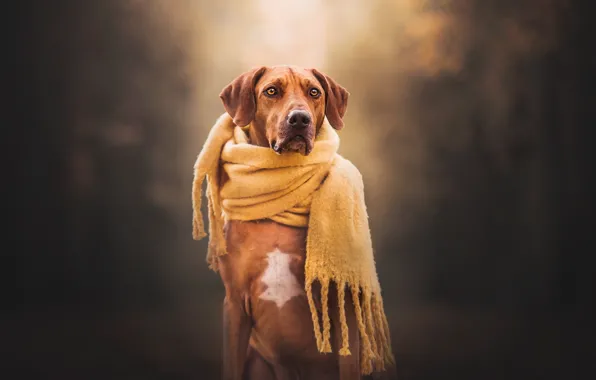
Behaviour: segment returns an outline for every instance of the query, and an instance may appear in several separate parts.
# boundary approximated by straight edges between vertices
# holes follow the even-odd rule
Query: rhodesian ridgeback
[[[349,292],[345,303],[352,355],[338,356],[340,334],[339,330],[337,301],[330,292],[329,306],[332,328],[333,354],[320,354],[316,344],[311,313],[304,289],[304,271],[307,229],[284,226],[270,220],[263,220],[246,222],[231,220],[224,227],[229,254],[219,257],[219,268],[226,292],[224,304],[224,380],[255,379],[263,380],[302,379],[316,380],[321,379],[355,380],[361,378],[358,329]],[[241,75],[224,88],[220,96],[227,112],[238,126],[247,126],[250,143],[273,149],[276,153],[297,152],[307,156],[313,148],[315,137],[325,118],[336,129],[342,129],[349,93],[328,76],[316,70],[284,66],[258,68]]]

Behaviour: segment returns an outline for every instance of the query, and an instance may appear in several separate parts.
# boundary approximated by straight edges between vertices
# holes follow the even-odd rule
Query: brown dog
[[[304,270],[307,229],[290,227],[268,220],[251,222],[231,221],[225,225],[228,254],[219,258],[219,268],[226,291],[224,307],[224,379],[268,379],[332,379],[345,380],[360,379],[359,340],[357,323],[354,316],[352,301],[347,291],[346,307],[352,356],[337,356],[340,336],[336,302],[331,291],[329,308],[332,326],[333,354],[323,354],[318,352],[313,331],[312,317],[304,290]],[[330,78],[316,70],[309,70],[293,67],[282,66],[256,69],[241,75],[225,88],[220,95],[226,110],[238,126],[250,125],[248,132],[251,143],[272,149],[279,154],[292,151],[308,155],[313,148],[315,137],[326,116],[334,129],[342,129],[349,93]]]

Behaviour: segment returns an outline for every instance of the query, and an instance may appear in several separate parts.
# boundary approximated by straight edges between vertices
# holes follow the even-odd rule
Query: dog
[[[313,330],[312,316],[304,289],[304,268],[306,256],[306,228],[289,227],[270,220],[246,221],[229,220],[224,227],[228,253],[218,258],[218,266],[226,293],[223,310],[224,352],[223,378],[227,380],[255,379],[264,380],[306,379],[313,380],[325,379],[350,380],[361,379],[358,326],[354,313],[351,296],[348,291],[345,302],[351,355],[345,356],[338,355],[340,337],[337,301],[334,290],[329,293],[329,304],[333,353],[323,354],[318,351]],[[342,119],[346,112],[349,93],[333,79],[315,69],[306,69],[289,66],[258,67],[239,76],[223,89],[220,95],[224,108],[238,126],[247,127],[250,143],[271,149],[281,156],[292,151],[307,156],[313,149],[315,138],[326,116],[330,125],[338,130],[345,126]]]

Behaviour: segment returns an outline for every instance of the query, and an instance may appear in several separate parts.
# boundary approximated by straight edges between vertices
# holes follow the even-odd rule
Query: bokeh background
[[[16,49],[7,62],[15,65],[6,93],[9,118],[5,119],[3,207],[9,227],[2,247],[6,280],[16,291],[4,296],[0,340],[10,379],[216,379],[221,365],[221,280],[205,264],[206,243],[191,240],[191,187],[193,163],[212,123],[224,111],[217,94],[237,75],[258,65],[289,64],[320,68],[350,90],[351,96],[340,152],[354,162],[363,174],[377,261],[401,379],[576,379],[582,369],[594,370],[593,330],[594,306],[592,202],[594,192],[593,139],[596,99],[593,95],[595,61],[592,20],[585,1],[527,0],[357,0],[243,1],[169,0],[22,1],[12,28]]]

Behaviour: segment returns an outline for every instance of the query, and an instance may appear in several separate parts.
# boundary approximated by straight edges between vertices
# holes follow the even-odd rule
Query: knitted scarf
[[[312,151],[307,157],[297,153],[276,154],[272,149],[251,145],[244,129],[236,126],[228,114],[223,114],[211,130],[194,167],[193,198],[193,237],[198,240],[206,236],[201,211],[201,189],[203,180],[207,177],[207,190],[210,239],[207,260],[211,268],[217,272],[217,257],[227,253],[223,227],[226,220],[238,220],[245,221],[269,219],[282,224],[297,227],[308,227],[306,247],[305,288],[311,311],[317,345],[320,352],[331,353],[328,296],[330,282],[336,283],[342,338],[341,355],[350,355],[345,306],[345,291],[351,292],[360,335],[362,374],[369,374],[374,370],[385,370],[385,364],[393,363],[388,324],[384,311],[380,285],[377,277],[363,189],[362,177],[354,165],[336,153],[340,139],[326,119],[318,134]],[[312,285],[316,281],[321,285],[322,327],[313,297]]]

